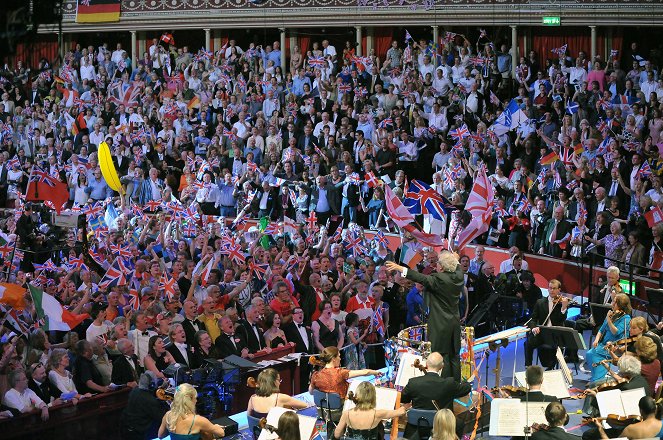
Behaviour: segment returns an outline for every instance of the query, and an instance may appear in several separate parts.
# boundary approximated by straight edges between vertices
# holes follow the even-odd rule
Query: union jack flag
[[[263,232],[267,235],[277,235],[279,232],[279,227],[277,223],[271,222],[266,225],[266,226]]]
[[[31,182],[35,182],[44,183],[51,187],[55,187],[57,183],[57,180],[39,168],[35,166],[33,169],[30,179]]]
[[[93,260],[94,261],[99,265],[103,264],[104,260],[104,258],[103,254],[102,254],[96,250],[96,248],[91,247],[88,251],[88,253]]]
[[[375,331],[379,334],[382,339],[385,335],[385,327],[383,319],[383,308],[381,304],[380,306],[376,308],[373,315],[372,324]]]
[[[645,179],[652,175],[652,171],[648,161],[644,161],[641,166],[639,170],[637,172],[636,177],[638,177],[641,179]]]
[[[517,207],[517,212],[522,212],[527,213],[531,210],[531,206],[529,201],[527,197],[522,197]]]
[[[411,339],[417,341],[422,341],[423,339],[423,328],[421,327],[417,327],[409,329],[408,333],[409,339]]]
[[[230,259],[237,264],[243,263],[245,261],[245,257],[241,250],[241,246],[239,244],[235,244],[228,247],[226,250]]]
[[[444,220],[446,215],[447,210],[456,209],[444,197],[439,194],[427,184],[422,181],[416,180],[412,180],[410,184],[403,203],[411,213],[416,215],[421,214],[431,214],[435,219]]]
[[[224,127],[223,130],[222,134],[232,141],[233,140],[237,140],[238,137],[237,136],[232,130],[229,130]]]
[[[117,86],[108,89],[108,101],[112,102],[117,105],[123,105],[127,108],[131,107],[135,107],[139,105],[139,100],[141,93],[140,86],[132,85],[126,87],[119,81]]]
[[[387,238],[384,233],[380,230],[375,234],[375,237],[374,237],[377,241],[378,244],[381,244],[385,246],[385,248],[388,248],[389,242]]]
[[[269,264],[259,264],[252,260],[251,262],[250,260],[248,267],[249,271],[255,275],[255,277],[262,281],[264,280],[266,276],[269,269]]]
[[[129,258],[133,255],[132,254],[131,250],[127,247],[122,246],[119,244],[112,244],[112,242],[109,246],[109,250],[114,254],[124,258]]]
[[[363,243],[363,239],[356,230],[351,230],[349,234],[347,234],[345,244],[347,245],[345,246],[347,250],[352,252],[353,256],[356,258],[361,255],[366,253],[366,249]]]
[[[247,162],[247,170],[251,172],[256,172],[257,168],[258,168],[256,163],[254,162]]]
[[[338,225],[335,232],[331,238],[331,241],[334,242],[338,242],[341,240],[342,236],[343,227],[344,223],[344,220],[342,220],[341,224]]]
[[[463,124],[463,125],[455,130],[449,131],[449,135],[455,139],[457,139],[461,140],[466,138],[470,136],[470,132],[466,124]]]
[[[355,87],[354,89],[355,97],[365,97],[368,93],[366,87]]]
[[[169,277],[167,273],[163,273],[160,279],[159,285],[159,289],[166,293],[167,297],[170,301],[177,299],[177,294],[174,287],[176,282],[174,278]]]
[[[7,164],[10,169],[12,169],[17,166],[21,167],[20,166],[20,161],[17,155],[15,155],[12,159],[8,160]]]
[[[308,57],[308,64],[317,69],[321,69],[327,65],[326,59],[325,61],[324,57],[320,56],[321,57]]]
[[[384,118],[378,125],[378,127],[381,128],[387,129],[388,126],[393,126],[393,119],[391,118]]]
[[[108,289],[109,287],[122,286],[127,284],[127,273],[124,271],[126,268],[124,264],[120,262],[120,258],[118,256],[110,267],[109,267],[104,276],[99,283],[99,287],[103,289]]]
[[[338,85],[338,91],[343,94],[343,93],[347,93],[351,91],[352,89],[351,85],[350,84],[342,83]]]
[[[580,204],[577,214],[577,219],[580,218],[587,219],[588,212],[587,211],[584,205],[585,204]]]
[[[134,310],[139,310],[140,308],[140,297],[137,289],[130,289],[129,292],[129,304],[133,311]]]
[[[348,179],[352,184],[359,185],[361,181],[361,179],[358,173],[353,173],[348,176]]]
[[[568,44],[564,44],[564,45],[558,48],[551,49],[551,52],[561,57],[565,56],[567,49]]]
[[[54,264],[50,258],[44,263],[42,264],[33,263],[33,268],[34,266],[35,271],[45,271],[56,272],[59,268]]]

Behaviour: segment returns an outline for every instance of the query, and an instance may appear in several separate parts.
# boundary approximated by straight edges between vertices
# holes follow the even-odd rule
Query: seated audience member
[[[282,320],[281,316],[277,313],[267,314],[266,321],[267,329],[263,334],[266,346],[273,349],[286,346],[288,343],[283,329],[281,328]]]
[[[68,398],[75,403],[79,400],[85,397],[91,397],[90,392],[83,395],[79,393],[74,383],[71,372],[68,371],[69,365],[69,358],[65,349],[54,349],[49,358],[49,368],[48,379],[52,386],[56,388],[58,395],[74,395]]]
[[[368,375],[380,376],[382,374],[378,371],[369,369],[355,370],[350,370],[340,367],[341,363],[341,356],[337,347],[326,347],[318,357],[311,357],[311,363],[322,368],[314,372],[311,378],[309,390],[318,390],[323,392],[339,394],[342,399],[346,398],[349,385],[347,381],[350,378]]]
[[[117,341],[117,347],[121,354],[113,363],[112,378],[112,383],[116,385],[126,385],[132,388],[138,386],[138,381],[140,368],[135,354],[134,353],[134,347],[132,343],[129,339],[124,338]]]
[[[102,343],[98,340],[91,343],[91,345],[93,352],[93,364],[97,369],[101,375],[101,385],[108,385],[111,383],[112,369],[112,361],[107,351]],[[72,363],[71,364],[75,364],[76,357]]]
[[[191,349],[186,342],[186,335],[183,326],[179,322],[171,325],[169,333],[171,344],[167,349],[178,364],[190,366],[193,355]]]
[[[355,404],[354,408],[343,412],[334,432],[335,438],[340,438],[343,436],[350,438],[358,438],[366,440],[378,440],[384,438],[384,428],[382,420],[403,416],[411,405],[407,404],[395,410],[388,410],[376,409],[376,394],[375,387],[369,382],[361,382],[357,388],[356,394],[350,393],[348,399],[352,400]]]
[[[197,439],[204,435],[221,438],[225,436],[224,430],[221,426],[212,423],[206,418],[196,414],[196,408],[197,392],[192,385],[184,383],[179,385],[175,393],[171,408],[163,417],[158,432],[159,438],[163,438],[169,434],[172,440],[181,439]]]
[[[550,402],[546,408],[545,412],[545,416],[548,423],[548,429],[543,429],[535,431],[531,436],[532,440],[578,440],[577,436],[567,433],[563,427],[569,422],[569,417],[563,405],[558,402]]]
[[[42,400],[50,407],[58,405],[63,403],[63,400],[58,397],[60,395],[61,391],[54,386],[48,378],[46,371],[46,367],[39,362],[31,365],[28,370],[29,376],[29,388]]]
[[[235,332],[234,324],[231,318],[226,316],[221,319],[220,327],[222,332],[215,342],[220,358],[224,358],[231,355],[240,356],[246,358],[249,354],[249,350],[241,332]]]
[[[193,356],[191,368],[199,368],[204,364],[206,359],[218,359],[220,358],[217,347],[213,343],[211,338],[207,330],[199,330],[194,337]]]
[[[48,405],[41,399],[28,387],[28,378],[23,370],[13,370],[8,376],[8,380],[10,388],[3,396],[2,402],[6,407],[13,408],[23,413],[30,412],[37,409],[41,410],[41,420],[47,421],[49,417]]]
[[[259,373],[257,380],[253,378],[249,378],[248,386],[254,386],[256,389],[255,393],[248,402],[247,413],[252,416],[258,418],[266,417],[269,411],[275,407],[284,407],[297,410],[307,408],[309,405],[305,402],[285,394],[279,392],[281,380],[278,372],[272,368],[267,368]]]
[[[449,409],[440,409],[436,414],[434,418],[432,431],[431,440],[457,440],[458,438],[456,434],[456,418],[453,412]]]
[[[425,375],[410,379],[401,394],[401,403],[412,403],[412,408],[431,410],[446,408],[452,410],[454,398],[465,396],[471,392],[471,384],[466,382],[459,383],[450,377],[443,378],[439,375],[444,366],[444,361],[442,355],[434,351],[426,360],[427,371]],[[407,424],[404,435],[407,439],[416,435],[417,429],[416,425]]]
[[[164,370],[170,365],[175,364],[175,360],[170,352],[166,350],[162,336],[152,336],[149,341],[148,352],[144,359],[144,364],[146,371],[150,371],[155,374],[156,378],[165,379],[165,375],[161,372]]]
[[[152,330],[148,330],[149,325],[147,319],[147,314],[143,311],[137,311],[132,314],[131,321],[135,327],[134,329],[128,331],[127,338],[133,343],[140,368],[144,368],[144,360],[149,350],[149,342],[152,336],[158,334]]]
[[[122,439],[127,440],[143,440],[146,438],[155,438],[157,435],[157,429],[161,420],[168,409],[167,403],[156,398],[155,393],[159,379],[153,372],[148,370],[139,377],[138,387],[134,388],[129,395],[127,405],[122,413],[120,421]]]
[[[80,340],[77,344],[77,356],[73,366],[73,377],[75,386],[80,394],[95,393],[102,393],[112,390],[109,386],[102,385],[102,375],[92,361],[93,353],[92,345],[86,340]]]

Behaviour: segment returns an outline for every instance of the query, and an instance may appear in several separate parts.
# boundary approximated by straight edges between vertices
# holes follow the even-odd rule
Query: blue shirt
[[[222,206],[227,207],[231,206],[235,207],[235,198],[233,197],[234,185],[227,185],[221,181],[218,185],[219,193],[217,198],[217,202]]]
[[[281,65],[281,51],[279,50],[272,50],[268,55],[267,53],[266,59],[269,61],[273,61],[275,67]],[[267,67],[267,63],[265,63],[265,67]]]
[[[98,180],[93,177],[88,180],[88,185],[85,189],[85,192],[89,194],[90,198],[97,200],[103,200],[113,195],[113,190],[108,186],[103,178]]]
[[[421,292],[417,291],[416,287],[413,287],[407,295],[406,300],[407,309],[406,322],[406,326],[411,326],[423,324],[423,319],[424,303],[423,296]],[[414,316],[418,316],[422,320],[419,322],[415,321]]]
[[[292,91],[297,97],[302,96],[304,93],[304,84],[309,84],[307,85],[311,86],[311,82],[309,78],[305,76],[301,78],[297,75],[293,80]]]
[[[254,161],[257,165],[261,165],[262,153],[261,149],[256,146],[252,147],[248,146],[246,146],[244,150],[244,157],[247,157],[248,153],[253,153],[254,157],[253,163]]]

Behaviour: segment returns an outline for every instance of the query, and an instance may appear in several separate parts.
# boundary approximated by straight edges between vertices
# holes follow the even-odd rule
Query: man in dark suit
[[[246,319],[243,319],[238,322],[239,326],[236,331],[243,333],[243,335],[250,353],[254,353],[263,349],[266,348],[266,344],[262,330],[258,321],[258,309],[253,305],[250,305],[245,309]]]
[[[129,440],[142,440],[146,438],[154,438],[157,434],[157,429],[163,416],[169,408],[165,402],[156,398],[155,394],[155,390],[157,386],[157,377],[153,372],[148,370],[140,376],[138,386],[132,390],[129,396],[127,404],[122,413],[120,420],[122,439]]]
[[[189,366],[191,361],[193,358],[193,353],[190,347],[186,343],[186,334],[183,327],[179,322],[170,326],[169,336],[171,343],[167,348],[177,363],[182,365]]]
[[[281,210],[281,203],[277,188],[272,188],[268,180],[264,180],[262,183],[262,187],[252,201],[253,206],[253,210],[258,212],[259,218],[268,217],[273,220],[279,218]]]
[[[563,326],[566,319],[567,311],[569,300],[565,297],[561,297],[561,283],[554,279],[549,282],[549,296],[539,299],[535,304],[533,309],[531,318],[528,325],[531,330],[525,344],[525,365],[528,366],[532,365],[533,355],[534,348],[538,348],[538,355],[542,365],[550,370],[555,365],[555,351],[556,347],[548,345],[544,345],[545,341],[542,339],[540,326]]]
[[[427,371],[425,375],[417,377],[411,378],[403,390],[401,396],[401,403],[412,403],[412,408],[417,409],[431,410],[440,409],[452,409],[454,399],[465,396],[471,392],[471,384],[466,382],[457,382],[452,378],[448,377],[444,378],[439,375],[442,370],[444,365],[444,359],[440,353],[432,352],[426,360]],[[407,423],[405,430],[404,437],[410,439],[417,438],[417,426]]]
[[[329,113],[331,116],[333,105],[333,101],[328,98],[328,94],[327,90],[323,89],[320,92],[320,96],[315,98],[314,105],[315,110],[317,115],[320,116],[324,113]]]
[[[397,271],[406,278],[423,285],[425,289],[424,297],[429,308],[431,318],[428,323],[428,333],[431,344],[431,350],[439,353],[445,358],[442,376],[447,377],[453,377],[456,381],[460,381],[460,330],[459,299],[464,283],[464,278],[462,269],[455,254],[443,250],[438,257],[438,272],[431,275],[423,275],[417,272],[391,262],[385,263],[388,271]]]
[[[233,321],[228,317],[223,317],[220,325],[222,333],[216,339],[215,344],[219,351],[220,359],[232,355],[240,356],[245,358],[248,357],[249,351],[246,341],[242,332],[235,333]]]
[[[630,197],[625,193],[624,187],[627,187],[625,179],[628,179],[630,175],[630,169],[625,171],[627,178],[622,175],[621,169],[613,166],[611,170],[611,179],[605,187],[608,199],[616,198],[620,212],[621,213],[628,212],[629,202],[630,204]],[[620,162],[625,165],[624,161]],[[605,207],[608,209],[609,205]]]
[[[117,385],[126,385],[133,388],[138,385],[139,369],[139,365],[136,357],[134,353],[134,347],[132,343],[129,339],[124,338],[117,341],[117,347],[121,354],[113,362],[111,381]]]
[[[304,134],[300,136],[297,142],[297,148],[303,152],[307,146],[318,146],[318,139],[313,135],[313,131],[312,126],[308,125],[304,127]]]
[[[367,75],[366,82],[368,91],[371,96],[376,92],[376,86],[379,85],[383,86],[384,84],[379,74],[377,65],[373,65],[370,74]]]
[[[292,317],[292,322],[284,326],[283,328],[287,341],[295,343],[295,353],[315,353],[315,346],[313,342],[312,332],[310,328],[304,325],[304,313],[302,307],[294,307]],[[300,362],[300,382],[302,390],[308,387],[310,367],[309,362]]]
[[[529,365],[526,370],[526,380],[528,388],[528,400],[532,402],[558,402],[557,396],[545,395],[541,390],[543,381],[544,371],[542,367],[537,365]]]
[[[328,218],[332,215],[338,215],[340,212],[340,208],[338,195],[338,191],[334,185],[328,182],[327,176],[318,176],[316,179],[316,185],[311,191],[309,197],[309,212],[315,211],[316,215],[320,224],[325,224]]]
[[[51,404],[51,400],[55,399],[51,405],[57,405],[63,403],[62,399],[57,398],[61,393],[50,381],[47,376],[45,366],[41,363],[32,364],[27,371],[29,374],[29,380],[28,387],[43,401],[47,404]]]
[[[544,230],[544,235],[541,248],[539,253],[559,258],[566,258],[568,254],[567,249],[572,227],[570,223],[564,219],[564,208],[558,205],[553,212],[553,217],[546,224]]]
[[[183,303],[184,319],[182,323],[186,336],[186,342],[189,346],[193,346],[195,342],[195,336],[196,332],[202,330],[206,330],[205,325],[201,321],[197,319],[196,314],[197,307],[194,301],[188,300]]]
[[[562,427],[569,422],[569,417],[564,406],[560,403],[555,401],[546,406],[545,415],[549,428],[546,430],[538,430],[533,433],[531,437],[532,440],[578,440],[578,436],[566,432]]]

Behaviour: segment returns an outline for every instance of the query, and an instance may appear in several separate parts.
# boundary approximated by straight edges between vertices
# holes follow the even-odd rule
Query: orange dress
[[[338,393],[343,400],[347,396],[349,385],[348,381],[350,369],[340,368],[324,368],[318,371],[314,372],[311,378],[311,383],[313,388],[323,392],[332,393]]]

